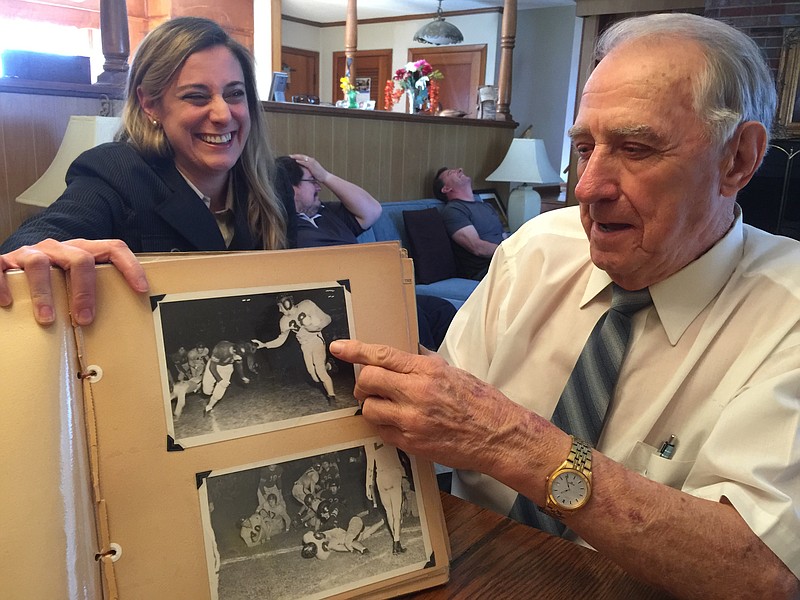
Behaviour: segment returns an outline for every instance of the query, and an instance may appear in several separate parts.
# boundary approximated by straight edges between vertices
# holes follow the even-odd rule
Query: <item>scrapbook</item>
[[[336,360],[326,350],[331,340],[350,337],[415,351],[417,340],[412,266],[396,242],[342,247],[250,253],[163,255],[142,258],[151,287],[147,295],[134,294],[114,267],[98,266],[97,315],[93,325],[73,328],[62,316],[52,328],[37,327],[31,316],[24,274],[8,273],[16,304],[1,315],[7,347],[18,349],[3,370],[24,372],[27,383],[16,386],[7,402],[21,412],[0,456],[20,478],[1,501],[3,518],[16,522],[5,542],[6,565],[13,597],[92,597],[96,590],[104,598],[281,599],[386,598],[445,583],[449,572],[449,548],[433,466],[384,443],[360,415],[353,389],[358,367]],[[52,271],[56,294],[64,316],[69,282],[60,271]],[[53,536],[30,536],[37,519]],[[20,458],[31,439],[40,439],[39,447]]]

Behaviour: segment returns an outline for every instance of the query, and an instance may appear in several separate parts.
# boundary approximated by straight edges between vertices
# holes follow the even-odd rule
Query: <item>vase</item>
[[[357,97],[357,93],[354,89],[346,93],[347,108],[358,108]]]
[[[411,89],[406,89],[407,103],[407,110],[408,114],[416,114],[422,111],[425,102],[428,96],[427,88],[420,89],[415,87]]]

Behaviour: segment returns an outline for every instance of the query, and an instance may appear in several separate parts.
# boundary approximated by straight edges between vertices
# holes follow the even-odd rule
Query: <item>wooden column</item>
[[[125,85],[129,68],[128,61],[130,53],[130,48],[126,0],[100,0],[100,24],[102,49],[105,59],[102,72],[98,77],[98,83],[119,84]]]
[[[353,83],[353,77],[352,68],[357,48],[357,0],[348,0],[347,7],[345,29],[345,46],[346,68],[345,75],[349,78],[351,83]]]
[[[498,83],[498,101],[496,115],[496,120],[513,120],[510,111],[510,106],[512,86],[512,75],[513,49],[515,45],[515,40],[517,16],[517,0],[505,0],[503,12],[501,34],[501,50]]]
[[[271,30],[272,52],[272,68],[273,72],[282,70],[282,0],[271,0]]]

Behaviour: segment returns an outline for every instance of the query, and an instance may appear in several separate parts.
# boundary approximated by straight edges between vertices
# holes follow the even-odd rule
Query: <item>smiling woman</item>
[[[211,209],[215,212],[225,209],[229,172],[239,159],[250,131],[250,118],[242,68],[233,53],[226,46],[216,46],[197,52],[188,57],[177,75],[161,95],[154,95],[146,88],[146,78],[139,88],[139,98],[143,109],[155,128],[161,126],[174,154],[175,165],[179,172],[196,186],[201,193],[209,199]]]
[[[67,172],[67,189],[59,199],[12,235],[0,248],[2,269],[25,268],[31,281],[47,283],[50,263],[68,269],[79,263],[112,262],[118,266],[136,292],[148,289],[134,252],[276,249],[291,244],[287,214],[294,214],[294,206],[282,205],[271,185],[273,162],[254,78],[253,61],[248,51],[211,20],[183,16],[163,23],[144,38],[132,64],[119,141],[99,146],[80,155]],[[94,271],[72,279],[77,288],[73,307],[78,323],[87,324],[94,318]],[[49,323],[55,318],[46,296],[36,303],[35,313],[40,322]],[[0,278],[0,301],[10,302]]]

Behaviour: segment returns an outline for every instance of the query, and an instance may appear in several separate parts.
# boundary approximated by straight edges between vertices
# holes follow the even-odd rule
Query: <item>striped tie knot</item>
[[[648,306],[653,302],[648,288],[632,291],[626,290],[614,283],[612,285],[612,296],[611,309],[625,315],[630,316]]]

